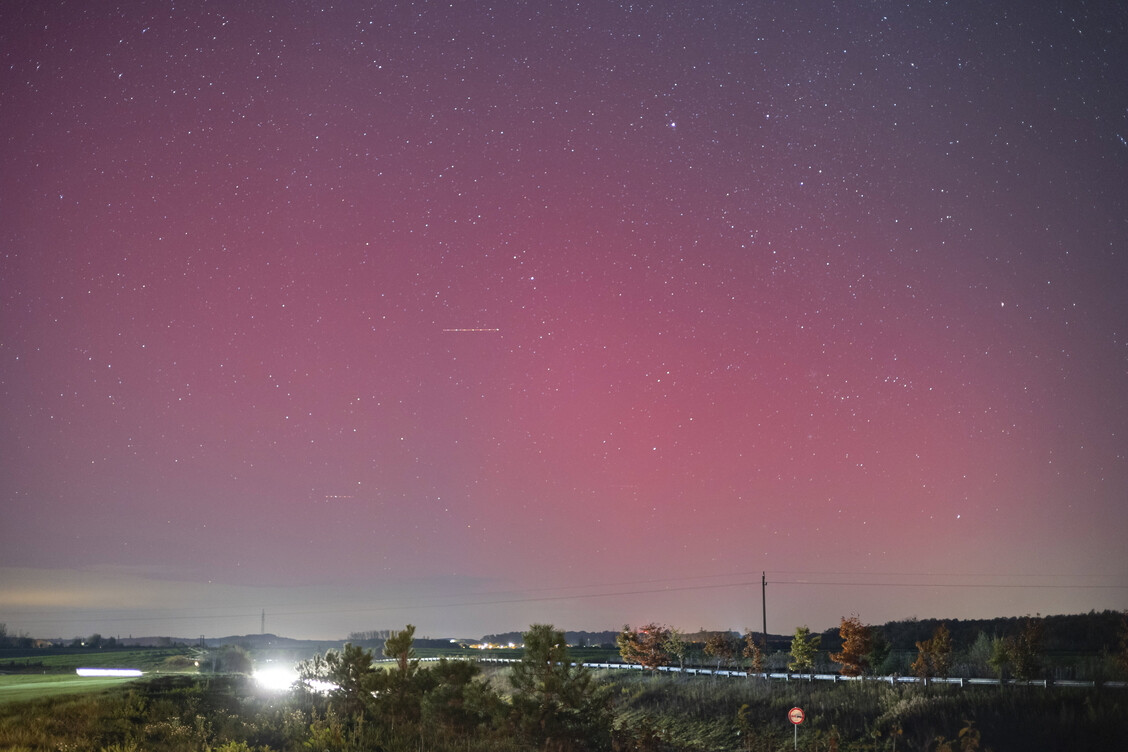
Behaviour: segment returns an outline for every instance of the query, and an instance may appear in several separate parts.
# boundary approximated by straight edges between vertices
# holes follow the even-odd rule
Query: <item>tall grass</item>
[[[615,686],[616,714],[621,726],[640,724],[658,730],[662,740],[676,749],[744,750],[789,741],[793,732],[786,713],[793,706],[803,707],[806,717],[798,735],[819,748],[857,749],[929,749],[938,737],[954,738],[970,720],[981,734],[983,747],[999,752],[1046,749],[1128,749],[1128,692],[1076,689],[1047,691],[1041,688],[887,685],[876,683],[770,682],[754,679],[716,679],[696,676],[673,681],[669,676],[626,675],[615,671],[602,678]]]
[[[791,749],[793,730],[786,711],[800,705],[807,715],[797,734],[802,749],[853,752],[884,750],[936,750],[938,736],[953,740],[970,720],[981,735],[981,748],[1002,752],[1050,749],[1103,750],[1128,749],[1128,691],[1061,688],[921,686],[873,683],[771,682],[758,679],[678,676],[606,671],[597,676],[610,687],[615,720],[614,752],[764,752]],[[185,752],[297,752],[301,750],[384,750],[388,752],[533,752],[497,728],[480,727],[471,736],[427,726],[396,730],[377,723],[348,724],[298,699],[257,694],[252,685],[236,677],[198,678],[183,676],[146,680],[97,694],[0,705],[0,750],[29,750]],[[487,677],[501,686],[504,672]]]

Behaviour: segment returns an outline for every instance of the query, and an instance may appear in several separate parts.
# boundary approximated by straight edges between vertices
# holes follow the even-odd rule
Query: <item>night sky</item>
[[[245,634],[261,630],[302,638],[418,624],[421,636],[475,636],[545,622],[590,631],[655,620],[683,628],[761,628],[760,572],[767,571],[768,631],[829,628],[853,612],[871,624],[910,616],[967,618],[1128,608],[1128,14],[1121,2],[334,2],[65,2],[5,3],[0,30],[0,621],[36,636]]]

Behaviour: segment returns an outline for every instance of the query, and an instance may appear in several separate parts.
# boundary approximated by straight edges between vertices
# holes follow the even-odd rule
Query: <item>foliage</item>
[[[385,642],[384,649],[385,656],[396,660],[399,673],[404,676],[412,672],[418,663],[413,645],[414,639],[415,625],[407,624],[404,630],[391,633]]]
[[[841,652],[830,654],[831,660],[842,665],[841,674],[845,676],[861,676],[869,667],[869,659],[873,648],[872,629],[868,626],[862,624],[858,616],[854,615],[848,618],[842,617],[839,631],[843,644]]]
[[[763,673],[764,669],[764,658],[762,649],[753,632],[750,631],[745,634],[744,639],[745,644],[742,653],[743,657],[748,660],[748,665],[747,669],[749,673]]]
[[[1128,675],[1128,611],[1121,613],[1121,622],[1118,635],[1118,643],[1115,655],[1115,662],[1117,667],[1122,674]]]
[[[324,656],[316,656],[298,665],[299,684],[307,688],[313,685],[331,686],[329,693],[329,708],[345,718],[360,720],[371,705],[373,691],[376,685],[376,670],[373,665],[371,652],[347,642],[342,651],[328,650]]]
[[[1018,634],[995,640],[990,661],[999,673],[1000,677],[1005,678],[1008,671],[1013,672],[1015,678],[1023,681],[1035,679],[1042,673],[1044,656],[1043,641],[1043,624],[1041,619],[1028,617]]]
[[[524,634],[525,654],[521,661],[513,666],[510,677],[515,724],[520,735],[535,745],[551,750],[582,750],[603,748],[609,744],[611,720],[606,696],[587,669],[570,661],[563,633],[549,625],[537,624]]]
[[[735,659],[737,652],[737,646],[730,632],[713,632],[707,638],[704,649],[705,655],[716,659],[718,670],[723,666],[727,666]]]
[[[917,642],[918,656],[911,667],[914,675],[924,679],[949,676],[951,666],[952,645],[950,633],[945,624],[940,624],[930,639]]]
[[[953,740],[946,740],[942,737],[938,737],[937,742],[936,752],[977,752],[980,748],[981,734],[974,726],[974,721],[966,721],[965,725],[959,732],[957,739]]]
[[[790,653],[791,659],[788,665],[788,670],[796,672],[808,672],[813,671],[815,659],[821,639],[820,635],[811,635],[808,626],[801,626],[796,628],[791,644]]]
[[[668,655],[677,659],[679,668],[684,668],[685,662],[689,647],[682,632],[676,628],[669,628],[663,648]],[[1128,638],[1126,638],[1126,645],[1128,645]],[[1125,623],[1128,624],[1128,618]]]
[[[332,709],[317,709],[305,695],[264,695],[246,677],[185,675],[141,680],[100,694],[0,705],[0,749],[163,752],[300,752],[380,750],[384,752],[528,752],[545,749],[606,750],[612,743],[623,752],[743,752],[791,749],[792,729],[785,719],[787,710],[796,703],[808,711],[798,737],[803,748],[855,752],[897,749],[1015,752],[1036,749],[1128,749],[1128,715],[1122,690],[1069,688],[1029,691],[1011,687],[893,686],[876,682],[773,684],[736,677],[715,681],[692,677],[676,682],[663,674],[617,671],[590,675],[600,692],[614,698],[614,725],[591,728],[590,734],[537,740],[524,732],[518,705],[508,705],[477,665],[450,660],[422,670],[423,721],[415,727],[392,730],[382,716],[370,712],[360,724]],[[507,676],[501,668],[492,679]]]
[[[648,669],[656,669],[669,663],[669,655],[666,648],[670,637],[670,629],[651,623],[634,630],[627,624],[617,637],[616,642],[623,660],[628,663],[637,663]]]
[[[227,644],[213,651],[204,659],[200,661],[199,671],[223,674],[250,674],[253,670],[253,661],[248,651],[240,645]]]
[[[868,661],[871,672],[878,675],[887,675],[893,673],[896,660],[893,656],[892,645],[886,637],[883,630],[879,628],[873,628],[871,634],[871,649]]]

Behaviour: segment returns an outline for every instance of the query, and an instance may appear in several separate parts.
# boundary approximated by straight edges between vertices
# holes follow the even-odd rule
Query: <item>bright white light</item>
[[[271,691],[283,691],[289,689],[298,679],[298,673],[291,667],[274,666],[256,670],[252,676],[260,686]]]
[[[77,675],[84,677],[128,677],[133,678],[142,676],[142,671],[135,669],[90,668],[76,668]]]
[[[327,694],[339,688],[335,683],[312,679],[305,682],[306,686],[312,691],[321,694]]]

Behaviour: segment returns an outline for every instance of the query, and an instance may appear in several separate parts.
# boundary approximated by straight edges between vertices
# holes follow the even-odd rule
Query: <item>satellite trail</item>
[[[442,332],[500,332],[500,328],[444,328]]]

